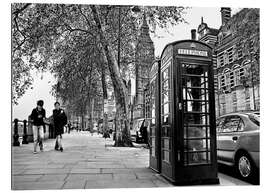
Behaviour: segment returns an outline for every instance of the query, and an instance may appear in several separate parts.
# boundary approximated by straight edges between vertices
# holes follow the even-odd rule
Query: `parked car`
[[[149,132],[147,127],[148,125],[148,121],[146,119],[142,118],[140,119],[138,119],[134,120],[133,126],[131,130],[130,129],[130,133],[132,141],[139,142],[148,143],[148,132]]]
[[[260,121],[260,112],[240,112],[238,113],[233,113],[221,116],[217,120],[217,154],[218,162],[224,164],[231,166],[234,166],[240,177],[246,179],[250,179],[254,177],[258,177],[259,169],[259,157],[260,153],[259,140],[260,131],[259,133]]]

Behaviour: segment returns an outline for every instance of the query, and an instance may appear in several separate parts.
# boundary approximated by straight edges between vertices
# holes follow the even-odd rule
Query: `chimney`
[[[191,38],[192,40],[196,40],[196,29],[192,29],[191,32]]]
[[[227,7],[222,7],[221,10],[221,16],[222,22],[222,26],[226,25],[229,20],[230,20],[231,16],[231,8]]]

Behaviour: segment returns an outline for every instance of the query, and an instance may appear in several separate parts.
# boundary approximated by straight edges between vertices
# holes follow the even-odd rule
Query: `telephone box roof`
[[[203,42],[196,40],[187,39],[185,40],[180,40],[172,42],[166,45],[163,50],[160,57],[161,58],[164,52],[168,46],[172,45],[173,46],[177,44],[187,42],[191,42],[201,44],[208,47],[208,48],[212,49],[209,45]]]

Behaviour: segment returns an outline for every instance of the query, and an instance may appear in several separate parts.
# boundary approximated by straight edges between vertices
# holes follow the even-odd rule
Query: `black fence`
[[[14,119],[13,124],[14,125],[13,130],[13,146],[20,146],[20,137],[22,137],[22,144],[28,144],[29,142],[33,142],[33,141],[32,122],[29,120],[22,120]],[[44,139],[53,138],[55,138],[55,131],[52,124],[46,123],[45,122],[44,129]]]

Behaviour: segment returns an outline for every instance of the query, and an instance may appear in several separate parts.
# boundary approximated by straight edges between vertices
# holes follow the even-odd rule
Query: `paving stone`
[[[139,168],[128,168],[131,169],[135,172],[146,173],[156,174],[156,172],[151,169],[147,167],[143,167]]]
[[[86,168],[125,168],[125,166],[123,165],[118,164],[120,165],[116,164],[118,165],[115,164],[111,165],[113,164],[109,165],[111,164],[97,164],[99,165],[91,164],[87,164]]]
[[[87,181],[86,184],[85,189],[92,189],[109,188],[139,188],[156,187],[156,185],[150,180],[132,180],[114,179],[116,180],[112,180],[94,181]]]
[[[68,181],[69,180],[91,180],[95,181],[104,180],[112,180],[112,174],[70,174],[67,178],[66,180]]]
[[[51,164],[42,165],[42,166],[38,164],[34,165],[29,165],[24,168],[29,169],[41,169],[39,168],[48,169],[52,169],[61,168],[59,169],[64,168],[65,165],[63,164],[59,164],[61,165],[57,164],[58,165]]]
[[[154,184],[158,187],[173,187],[173,185],[168,182],[167,182],[163,180],[157,179],[153,179],[155,180],[152,180]]]
[[[43,175],[40,179],[39,177],[38,181],[64,181],[65,179],[68,175],[69,174],[47,174]]]
[[[61,189],[64,184],[64,181],[56,182],[19,182],[15,184],[13,184],[12,189],[17,190],[40,190],[57,189]]]
[[[100,169],[96,169],[82,168],[74,168],[70,170],[70,173],[95,173],[98,174],[96,173],[101,173],[101,170]]]
[[[48,168],[50,169],[43,168],[41,169],[31,169],[27,170],[22,174],[62,174],[69,173],[70,171],[70,169],[61,169],[57,168],[55,169]]]
[[[32,182],[36,181],[42,177],[44,175],[13,175],[12,178],[12,183],[15,184],[18,182]]]
[[[27,168],[28,165],[24,165],[26,164],[22,165],[13,165],[12,170],[21,170]]]
[[[23,174],[25,171],[25,169],[12,169],[12,173],[11,171],[12,175],[16,175]]]
[[[68,182],[67,180],[62,188],[65,189],[84,189],[86,184],[86,180],[71,180],[73,181],[68,180]]]
[[[136,175],[138,179],[157,179],[157,175],[156,177],[157,174],[149,173],[135,172],[135,176]]]
[[[133,173],[114,173],[113,175],[113,179],[136,179],[136,175]]]
[[[120,173],[134,173],[133,169],[121,168],[101,168],[101,173],[115,173],[113,174],[117,173],[115,174]]]

